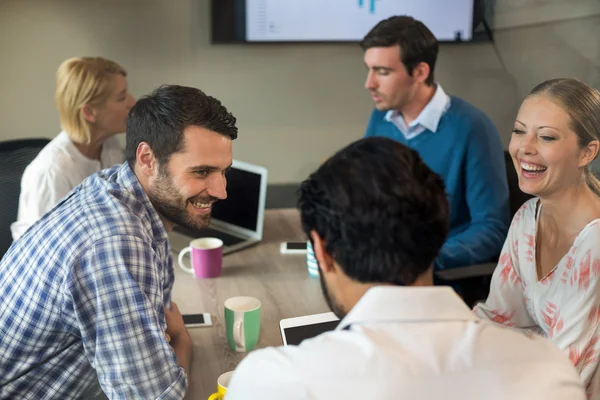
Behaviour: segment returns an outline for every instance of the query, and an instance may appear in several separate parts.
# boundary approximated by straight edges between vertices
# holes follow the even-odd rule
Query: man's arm
[[[471,224],[463,231],[449,236],[440,253],[435,263],[436,270],[448,269],[476,264],[490,261],[499,255],[507,234],[510,220],[509,211],[509,195],[503,149],[498,133],[493,124],[488,118],[482,116],[479,122],[474,122],[471,134],[466,136],[468,141],[465,163],[466,200],[471,218]]]
[[[184,324],[182,316],[175,302],[171,302],[171,308],[164,307],[167,329],[166,333],[170,343],[176,355],[179,365],[186,371],[188,380],[190,380],[190,369],[192,357],[192,352],[193,348],[191,338]]]
[[[186,389],[186,371],[179,366],[175,353],[167,341],[162,288],[162,273],[155,266],[159,263],[150,245],[139,238],[127,236],[115,236],[98,241],[82,258],[79,266],[73,269],[67,279],[67,301],[73,309],[79,328],[85,354],[92,366],[97,372],[99,383],[108,398],[137,398],[182,399]]]

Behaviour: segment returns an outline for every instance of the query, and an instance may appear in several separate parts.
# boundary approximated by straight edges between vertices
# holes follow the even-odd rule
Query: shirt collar
[[[367,291],[358,302],[340,323],[336,329],[341,330],[352,324],[356,324],[380,322],[413,322],[471,320],[478,321],[476,317],[451,287],[416,287],[394,286],[375,286]]]
[[[410,123],[409,128],[419,125],[433,132],[436,132],[441,118],[448,109],[450,105],[450,97],[446,94],[441,85],[436,83],[436,90],[433,96],[415,120]],[[385,119],[389,122],[401,115],[397,110],[390,110],[385,114]]]
[[[115,167],[118,168],[114,175],[116,183],[131,193],[132,193],[136,200],[140,202],[147,214],[148,218],[144,222],[152,232],[154,238],[158,241],[168,241],[168,233],[158,213],[155,209],[134,172],[130,167],[128,163],[124,162],[121,166]]]

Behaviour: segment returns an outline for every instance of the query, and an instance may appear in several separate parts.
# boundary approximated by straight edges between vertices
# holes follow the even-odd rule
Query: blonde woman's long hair
[[[95,106],[103,104],[109,97],[113,88],[114,76],[120,74],[127,77],[127,71],[116,62],[100,57],[76,57],[65,60],[57,70],[57,83],[55,95],[55,102],[59,113],[61,126],[73,142],[87,145],[91,140],[91,135],[89,123],[83,116],[82,108],[86,105],[91,105]]]

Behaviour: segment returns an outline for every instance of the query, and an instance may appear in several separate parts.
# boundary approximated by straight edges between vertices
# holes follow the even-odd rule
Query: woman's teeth
[[[542,172],[546,170],[547,168],[542,166],[538,166],[538,165],[521,162],[520,164],[522,169],[526,171],[527,172]]]

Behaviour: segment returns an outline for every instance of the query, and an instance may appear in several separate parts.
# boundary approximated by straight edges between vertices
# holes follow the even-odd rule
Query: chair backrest
[[[530,195],[525,193],[520,190],[518,180],[518,176],[513,163],[511,155],[508,151],[504,151],[504,152],[509,193],[509,202],[510,206],[511,218],[526,201],[533,197]]]
[[[10,225],[16,221],[17,217],[22,175],[26,167],[37,155],[40,151],[51,140],[44,138],[34,138],[30,139],[22,139],[0,142],[0,258],[4,255],[12,243],[12,237]]]

